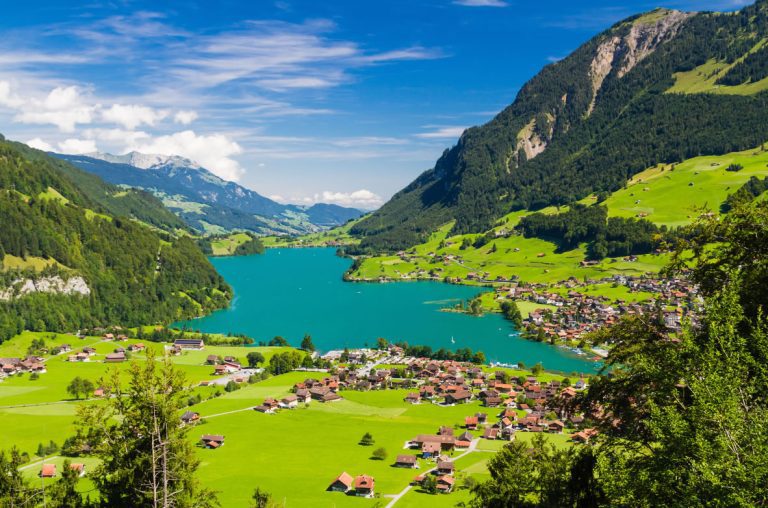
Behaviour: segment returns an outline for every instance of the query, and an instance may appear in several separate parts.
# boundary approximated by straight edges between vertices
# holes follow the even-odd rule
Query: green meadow
[[[478,402],[448,407],[427,403],[411,405],[402,401],[409,390],[394,390],[363,392],[342,392],[343,400],[326,404],[313,401],[309,405],[271,415],[259,413],[251,409],[268,397],[279,397],[289,393],[294,384],[310,377],[323,377],[322,373],[292,372],[252,384],[243,384],[239,390],[227,393],[219,385],[193,388],[205,400],[189,408],[201,414],[202,421],[190,431],[189,438],[196,443],[202,434],[223,434],[226,438],[225,445],[217,450],[197,448],[201,464],[198,475],[204,485],[218,491],[222,506],[248,506],[252,492],[257,486],[267,490],[287,506],[374,506],[389,503],[388,496],[400,493],[418,473],[432,467],[431,463],[420,459],[421,470],[393,468],[392,463],[399,453],[415,453],[404,448],[406,442],[418,434],[436,432],[440,425],[454,426],[458,432],[466,416],[482,411],[492,416],[496,411],[481,407]],[[76,431],[76,408],[82,404],[103,404],[101,399],[73,400],[65,389],[74,376],[85,377],[95,383],[111,369],[126,370],[130,363],[106,365],[101,360],[105,354],[138,341],[106,342],[97,337],[78,338],[71,335],[27,332],[0,345],[0,356],[23,356],[34,338],[44,338],[48,347],[69,342],[76,351],[87,345],[98,351],[90,362],[74,363],[65,361],[67,355],[46,356],[47,371],[34,380],[27,374],[11,377],[0,382],[0,431],[12,437],[9,443],[30,454],[32,461],[23,467],[24,475],[36,479],[42,463],[62,464],[64,459],[56,454],[45,458],[34,457],[38,444],[53,441],[59,445]],[[451,495],[430,495],[415,487],[397,502],[397,506],[448,506],[469,499],[469,491],[460,488],[466,475],[481,480],[487,478],[486,461],[504,445],[501,441],[481,441],[476,450],[457,461],[457,489]],[[251,348],[208,346],[202,351],[190,351],[172,358],[175,365],[185,372],[190,384],[212,379],[212,367],[203,364],[208,355],[234,356],[244,360],[246,352],[256,350],[268,357],[287,348]],[[376,478],[376,491],[383,496],[376,499],[364,499],[324,491],[332,480],[343,471],[353,475],[370,474]],[[370,432],[376,441],[372,447],[357,444],[365,432]],[[384,447],[388,455],[386,461],[372,459],[372,451]],[[93,485],[87,477],[78,484],[80,492],[92,492]],[[91,458],[74,458],[72,462],[84,462],[92,470],[98,462]],[[529,371],[504,369],[514,376],[531,375]],[[538,378],[543,381],[562,377],[542,372]],[[160,354],[164,345],[142,341]],[[551,439],[567,443],[567,436],[552,435]],[[132,354],[132,360],[144,361],[146,354]],[[456,450],[454,457],[464,453]]]

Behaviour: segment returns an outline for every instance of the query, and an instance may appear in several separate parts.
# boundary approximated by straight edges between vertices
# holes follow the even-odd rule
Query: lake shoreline
[[[240,333],[250,336],[258,343],[279,335],[296,345],[306,332],[312,336],[321,351],[371,346],[379,336],[392,343],[401,342],[451,350],[466,348],[485,352],[488,362],[540,364],[550,371],[595,373],[595,364],[550,346],[523,339],[515,328],[498,313],[487,313],[481,317],[458,312],[439,312],[447,304],[470,300],[487,291],[487,286],[449,284],[432,280],[411,280],[422,284],[384,284],[370,281],[347,285],[341,276],[349,267],[349,259],[338,256],[332,247],[287,247],[268,249],[261,255],[216,257],[210,260],[235,290],[235,299],[230,307],[197,319],[180,322],[172,325],[210,333]]]

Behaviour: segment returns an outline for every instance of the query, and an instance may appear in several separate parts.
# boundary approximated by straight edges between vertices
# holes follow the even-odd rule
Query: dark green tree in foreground
[[[80,425],[79,437],[87,440],[95,455],[102,461],[91,476],[98,491],[101,504],[109,507],[157,506],[181,508],[215,506],[217,502],[214,493],[199,487],[195,475],[199,462],[187,433],[189,428],[182,425],[179,416],[189,395],[183,372],[176,370],[168,358],[157,361],[150,349],[145,363],[132,363],[129,369],[129,380],[127,384],[122,381],[119,371],[114,370],[104,382],[105,392],[111,395],[106,404],[85,405],[78,408]]]
[[[359,442],[360,445],[367,446],[372,446],[375,442],[374,438],[373,437],[370,433],[366,432],[362,437]]]

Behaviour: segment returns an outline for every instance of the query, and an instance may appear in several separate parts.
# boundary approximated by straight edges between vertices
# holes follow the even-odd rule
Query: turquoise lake
[[[306,333],[310,334],[319,351],[375,345],[377,337],[384,337],[389,341],[431,346],[435,350],[440,348],[455,349],[466,347],[484,352],[489,361],[511,363],[524,362],[527,367],[541,362],[545,368],[567,372],[594,372],[595,364],[564,349],[522,339],[511,324],[499,315],[492,314],[479,317],[439,311],[460,301],[470,299],[480,292],[481,288],[446,284],[437,282],[359,283],[343,282],[342,275],[351,263],[348,259],[337,257],[333,248],[296,248],[292,249],[269,249],[262,255],[238,257],[213,258],[212,262],[221,275],[232,285],[235,295],[231,306],[205,317],[175,324],[191,329],[212,333],[243,333],[258,341],[267,341],[278,335],[285,337],[292,345],[298,346]]]

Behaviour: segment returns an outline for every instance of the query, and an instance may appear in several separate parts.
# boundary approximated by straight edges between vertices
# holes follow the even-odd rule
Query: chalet
[[[110,333],[108,333],[103,336],[103,340],[111,341],[115,339],[115,338],[114,334]]]
[[[353,485],[354,481],[353,477],[346,472],[342,472],[339,476],[334,479],[330,485],[327,490],[334,492],[342,492],[346,493],[349,492]]]
[[[242,370],[242,368],[241,364],[235,361],[227,361],[225,360],[223,364],[223,365],[227,367],[230,372],[237,372],[241,370]]]
[[[437,473],[443,475],[449,475],[454,473],[455,467],[453,462],[449,461],[441,461],[437,463]]]
[[[472,393],[467,390],[461,389],[453,393],[448,393],[445,397],[445,403],[450,405],[453,404],[466,403],[470,401],[472,397]]]
[[[43,464],[39,476],[42,478],[54,478],[56,475],[56,464]]]
[[[132,352],[138,352],[142,351],[146,349],[146,346],[142,343],[137,343],[132,345],[128,346],[128,350]]]
[[[216,365],[214,370],[214,374],[217,375],[223,375],[228,373],[228,369],[226,366],[222,365]]]
[[[454,436],[450,435],[443,435],[421,434],[411,440],[412,446],[423,447],[424,444],[429,443],[435,443],[439,445],[441,450],[449,451],[453,449],[456,440]]]
[[[366,475],[358,475],[354,481],[355,495],[359,497],[373,497],[374,494],[375,482],[373,477]]]
[[[466,441],[471,442],[474,438],[474,437],[470,432],[466,431],[465,431],[457,437],[457,440]]]
[[[267,405],[258,405],[253,408],[255,411],[260,412],[266,414],[274,414],[276,409],[272,407]]]
[[[126,356],[124,352],[119,352],[121,353],[110,353],[105,356],[105,360],[104,361],[108,363],[118,363],[126,361]]]
[[[186,411],[181,417],[181,421],[185,424],[190,424],[195,422],[199,420],[201,418],[200,417],[199,413],[190,411]]]
[[[423,398],[431,398],[435,396],[436,395],[434,386],[422,386],[419,392],[420,397]]]
[[[332,402],[340,400],[342,400],[341,396],[334,392],[328,392],[319,399],[320,402]]]
[[[478,424],[485,424],[487,421],[487,416],[489,416],[485,413],[479,412],[474,415],[476,416],[478,420]]]
[[[86,469],[86,465],[82,463],[71,463],[69,467],[70,467],[70,469],[77,472],[79,477],[83,477],[85,475]]]
[[[203,435],[201,438],[201,442],[204,447],[210,449],[216,449],[224,445],[224,439],[225,439],[223,435]]]
[[[499,429],[494,427],[490,427],[492,428],[487,428],[484,432],[482,437],[485,439],[494,440],[498,438],[499,434]]]
[[[565,427],[565,424],[561,421],[557,420],[555,421],[549,422],[548,427],[549,432],[554,433],[562,433]]]
[[[298,398],[295,394],[291,394],[282,398],[279,403],[279,407],[286,409],[295,409],[298,405]]]
[[[419,393],[409,393],[404,399],[405,402],[412,404],[419,404],[421,400],[421,397]]]
[[[128,339],[127,335],[123,334],[121,334],[116,337],[116,340],[121,341],[127,341]]]
[[[465,425],[466,429],[471,430],[476,430],[478,425],[478,417],[476,416],[467,416],[465,419]]]
[[[177,347],[183,350],[200,350],[204,349],[204,343],[203,339],[176,339],[174,342],[174,347]]]
[[[86,346],[82,350],[82,352],[90,356],[96,353],[96,349],[95,348]]]
[[[597,434],[597,429],[586,429],[571,435],[571,440],[582,443],[587,443],[593,437]]]
[[[421,451],[422,457],[426,459],[438,456],[441,450],[441,444],[433,442],[424,442],[421,446]]]
[[[216,355],[208,355],[206,359],[206,363],[209,365],[214,365],[218,364],[218,356]]]
[[[452,491],[455,481],[454,477],[447,475],[443,475],[438,477],[436,487],[439,492],[444,493],[449,493]]]
[[[417,468],[419,467],[416,456],[410,455],[398,455],[395,462],[394,466],[404,468]]]
[[[440,436],[453,436],[454,434],[454,430],[452,427],[446,426],[440,426],[437,433]]]
[[[99,387],[101,388],[96,388],[93,393],[93,396],[99,398],[104,397],[105,393],[103,388]]]
[[[66,353],[71,351],[72,349],[71,345],[69,344],[61,344],[63,345],[59,346],[59,351],[62,353]]]
[[[302,388],[298,388],[295,393],[297,398],[299,402],[304,403],[309,403],[311,400],[311,395],[309,391],[309,390]]]
[[[123,347],[118,347],[113,350],[114,353],[125,353],[126,351],[127,350]]]

